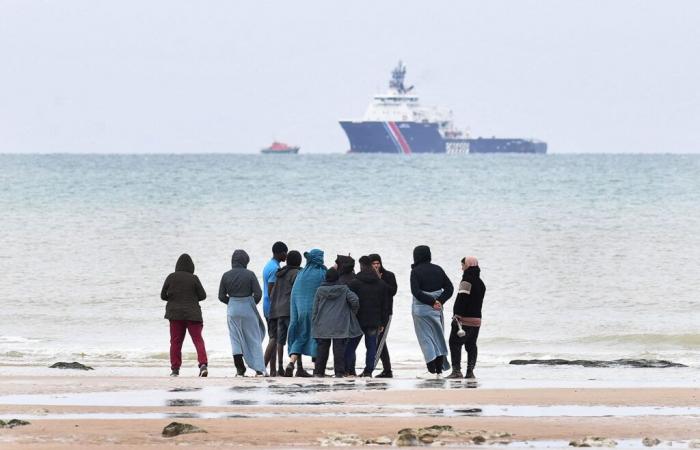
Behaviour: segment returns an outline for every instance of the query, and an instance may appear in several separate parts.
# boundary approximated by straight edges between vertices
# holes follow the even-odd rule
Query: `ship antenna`
[[[396,90],[399,94],[403,94],[408,92],[413,86],[407,90],[404,85],[404,80],[406,72],[406,68],[400,60],[397,66],[392,72],[392,77],[390,81],[390,87]]]

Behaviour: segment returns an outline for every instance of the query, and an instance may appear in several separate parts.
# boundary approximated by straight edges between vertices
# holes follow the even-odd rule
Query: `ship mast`
[[[406,71],[406,67],[400,60],[397,66],[392,72],[392,77],[389,84],[390,88],[395,90],[399,94],[404,94],[408,93],[412,90],[414,86],[405,87],[404,82]]]

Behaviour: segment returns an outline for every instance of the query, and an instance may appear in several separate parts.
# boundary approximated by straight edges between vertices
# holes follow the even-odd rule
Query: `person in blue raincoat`
[[[290,323],[288,331],[288,352],[290,356],[290,361],[285,370],[285,376],[289,377],[293,375],[295,362],[297,366],[296,377],[312,377],[309,373],[304,370],[302,364],[302,354],[316,358],[317,344],[311,333],[312,321],[312,314],[315,292],[325,279],[326,269],[324,265],[324,252],[319,249],[313,249],[304,253],[306,265],[298,274],[293,286],[291,294],[290,317]]]

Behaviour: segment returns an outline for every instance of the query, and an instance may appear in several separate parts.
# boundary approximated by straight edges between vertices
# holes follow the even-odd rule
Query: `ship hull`
[[[445,138],[440,134],[438,123],[421,122],[342,121],[339,123],[347,135],[350,145],[349,153],[387,153],[402,154],[425,153],[446,153],[455,154],[478,153],[526,153],[543,154],[547,152],[547,143],[527,139],[509,138],[478,138],[474,139],[452,138]]]
[[[292,147],[292,148],[281,150],[277,150],[266,148],[268,149],[262,149],[261,152],[263,154],[296,154],[298,153],[300,148],[298,147]]]
[[[445,141],[440,134],[437,123],[366,121],[358,122],[348,121],[341,121],[340,124],[349,139],[351,153],[398,153],[402,154],[423,153],[446,153]]]
[[[545,154],[547,151],[547,144],[544,142],[526,139],[506,138],[478,138],[469,140],[469,153],[518,153]]]

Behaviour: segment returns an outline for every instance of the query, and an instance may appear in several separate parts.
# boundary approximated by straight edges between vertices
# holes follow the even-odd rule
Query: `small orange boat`
[[[268,147],[261,149],[261,153],[266,154],[298,154],[300,147],[298,146],[290,146],[284,143],[275,141]]]

